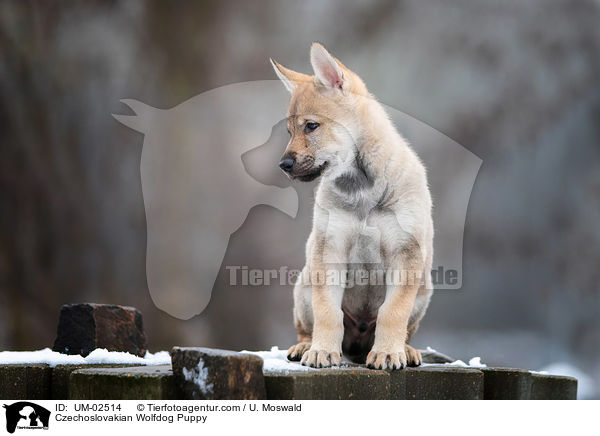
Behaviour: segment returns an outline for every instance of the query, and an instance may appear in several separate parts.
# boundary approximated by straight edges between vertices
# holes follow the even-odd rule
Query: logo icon
[[[6,428],[9,433],[14,433],[17,428],[22,429],[48,429],[51,412],[45,408],[34,403],[28,402],[18,402],[11,405],[2,405],[6,410]]]

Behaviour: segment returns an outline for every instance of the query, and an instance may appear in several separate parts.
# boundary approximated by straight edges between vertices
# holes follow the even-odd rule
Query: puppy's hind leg
[[[296,284],[294,290],[294,320],[298,335],[298,343],[289,348],[287,354],[288,360],[293,361],[300,361],[305,351],[309,350],[312,344],[312,328],[313,324],[312,305],[312,288],[303,284],[300,279]]]
[[[407,344],[405,344],[405,351],[407,362],[407,366],[413,367],[422,365],[422,358],[421,354],[419,350]]]

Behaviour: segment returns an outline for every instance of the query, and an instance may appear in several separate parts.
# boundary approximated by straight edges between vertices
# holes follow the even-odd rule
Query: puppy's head
[[[359,77],[335,58],[319,43],[313,43],[310,54],[314,75],[310,76],[290,70],[271,60],[276,73],[288,91],[292,94],[287,114],[287,125],[290,139],[279,165],[288,177],[304,181],[312,181],[323,174],[334,173],[336,169],[353,158],[359,131],[361,112],[361,98],[368,94],[365,86]]]

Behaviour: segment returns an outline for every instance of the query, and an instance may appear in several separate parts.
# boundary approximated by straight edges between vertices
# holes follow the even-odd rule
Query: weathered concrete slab
[[[577,400],[577,388],[578,384],[576,379],[572,377],[548,375],[544,374],[531,374],[531,391],[529,399],[536,400]]]
[[[265,372],[268,399],[302,400],[307,399],[483,399],[483,373],[477,369],[445,366],[431,366],[392,371],[382,371],[372,370],[359,365],[346,367],[323,369],[308,371],[269,371]]]
[[[473,368],[443,365],[431,365],[394,371],[380,371],[367,369],[362,365],[345,365],[340,368],[314,369],[299,369],[263,370],[263,360],[252,354],[201,348],[174,348],[171,354],[175,371],[171,371],[171,365],[159,366],[146,366],[105,364],[99,365],[62,365],[52,368],[44,364],[23,364],[0,365],[0,400],[80,399],[84,400],[125,399],[259,399],[285,400],[326,399],[577,399],[577,380],[571,377],[556,376],[509,368]]]
[[[71,373],[77,370],[85,369],[108,368],[128,368],[140,366],[141,365],[123,364],[94,364],[92,365],[87,364],[83,365],[58,365],[51,370],[51,396],[53,400],[68,400],[70,397],[70,377]]]
[[[484,398],[484,375],[479,369],[448,366],[424,366],[426,367],[407,368],[403,370],[390,372],[390,399],[425,400],[478,400]]]
[[[484,398],[492,400],[504,399],[511,400],[526,400],[530,398],[531,386],[532,381],[530,372],[525,370],[506,368],[482,368],[484,375]]]
[[[51,368],[45,364],[28,364],[24,365],[18,364],[12,365],[0,365],[0,400],[46,400],[51,398]]]
[[[525,370],[508,368],[483,368],[485,384],[485,399],[519,399],[524,400],[533,399],[537,400],[546,399],[576,399],[577,395],[577,379],[570,377],[534,373]]]
[[[361,366],[349,366],[351,367],[334,368],[304,371],[265,372],[265,380],[268,399],[287,400],[304,400],[309,399],[332,400],[346,400],[355,399],[359,400],[382,399],[390,398],[390,377],[386,371],[371,370]]]
[[[110,351],[118,351],[127,352],[139,356],[143,356],[147,349],[146,337],[144,333],[142,315],[136,308],[123,306],[86,303],[65,305],[61,309],[58,328],[53,350],[67,354],[79,354],[85,357],[96,348],[104,348]]]
[[[69,399],[76,400],[117,400],[140,399],[167,400],[179,398],[176,389],[172,370],[170,365],[163,365],[159,366],[147,366],[112,368],[100,368],[80,369],[72,371],[69,378]]]
[[[188,348],[174,347],[171,353],[173,369],[176,385],[182,393],[184,399],[245,399],[258,400],[267,398],[263,373],[263,362],[261,358],[253,355],[222,350],[203,348]]]

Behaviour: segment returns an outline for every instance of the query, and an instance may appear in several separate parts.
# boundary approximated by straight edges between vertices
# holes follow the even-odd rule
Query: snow
[[[183,374],[186,381],[190,381],[197,385],[200,390],[204,395],[213,393],[214,388],[212,383],[208,383],[208,368],[204,368],[204,363],[202,359],[199,359],[197,367],[190,370],[183,368]]]
[[[291,371],[306,371],[317,370],[317,369],[301,365],[300,363],[296,362],[287,361],[287,350],[281,350],[276,346],[272,346],[270,351],[251,351],[243,350],[242,353],[252,354],[260,357],[264,360],[263,369],[270,372]],[[451,363],[445,363],[444,366],[455,366],[462,367],[483,368],[488,366],[483,364],[480,357],[473,357],[468,363],[458,360]],[[426,351],[435,352],[437,351],[428,346]],[[423,366],[437,366],[440,364],[423,364]],[[342,363],[351,363],[344,359],[343,358]]]
[[[481,362],[481,357],[472,357],[467,364],[461,360],[457,360],[453,362],[449,363],[443,363],[444,366],[464,367],[477,368],[484,368],[488,366]],[[421,366],[437,366],[441,364],[428,364],[426,363]],[[429,348],[428,346],[428,351],[430,351]]]
[[[292,362],[287,360],[287,350],[281,350],[276,346],[272,346],[270,351],[250,351],[244,350],[240,352],[255,355],[263,359],[263,371],[275,371],[279,372],[284,371],[306,371],[317,370],[314,368],[304,366],[297,362]]]
[[[476,356],[470,359],[468,364],[461,360],[457,360],[453,362],[449,363],[444,363],[444,365],[449,366],[467,367],[480,368],[484,368],[488,366],[481,362],[481,357]],[[427,352],[437,353],[438,351],[429,346],[427,346],[426,349]],[[431,365],[429,364],[424,364],[423,366]]]
[[[38,363],[47,364],[52,367],[59,365],[72,364],[78,365],[89,364],[131,364],[154,365],[163,365],[170,364],[171,360],[169,352],[165,351],[161,351],[153,354],[147,351],[144,358],[124,352],[109,351],[105,349],[97,349],[91,352],[88,356],[84,357],[80,355],[68,355],[52,351],[49,347],[42,350],[32,351],[4,351],[0,352],[0,364],[17,364]]]
[[[481,362],[481,357],[476,356],[470,359],[468,363],[463,362],[462,360],[458,360],[451,363],[445,363],[445,365],[450,366],[470,367],[475,368],[483,368],[487,367],[487,365]]]
[[[6,351],[0,352],[0,364],[10,364],[43,363],[48,364],[52,367],[65,364],[131,364],[154,365],[166,365],[172,363],[168,351],[161,351],[154,354],[147,352],[143,358],[128,353],[109,351],[105,349],[96,349],[85,358],[79,355],[68,355],[59,353],[47,348],[42,350],[32,351]],[[252,354],[261,357],[264,362],[263,367],[265,371],[316,371],[317,369],[301,365],[299,362],[292,362],[287,360],[287,350],[280,350],[278,346],[274,346],[268,351],[242,351],[242,353]],[[450,366],[473,367],[485,367],[480,358],[476,357],[470,360],[468,364],[460,360],[444,364]],[[199,383],[206,368],[200,368],[189,371],[189,377],[195,377]],[[436,351],[428,346],[427,351]],[[342,363],[350,363],[345,359]]]

